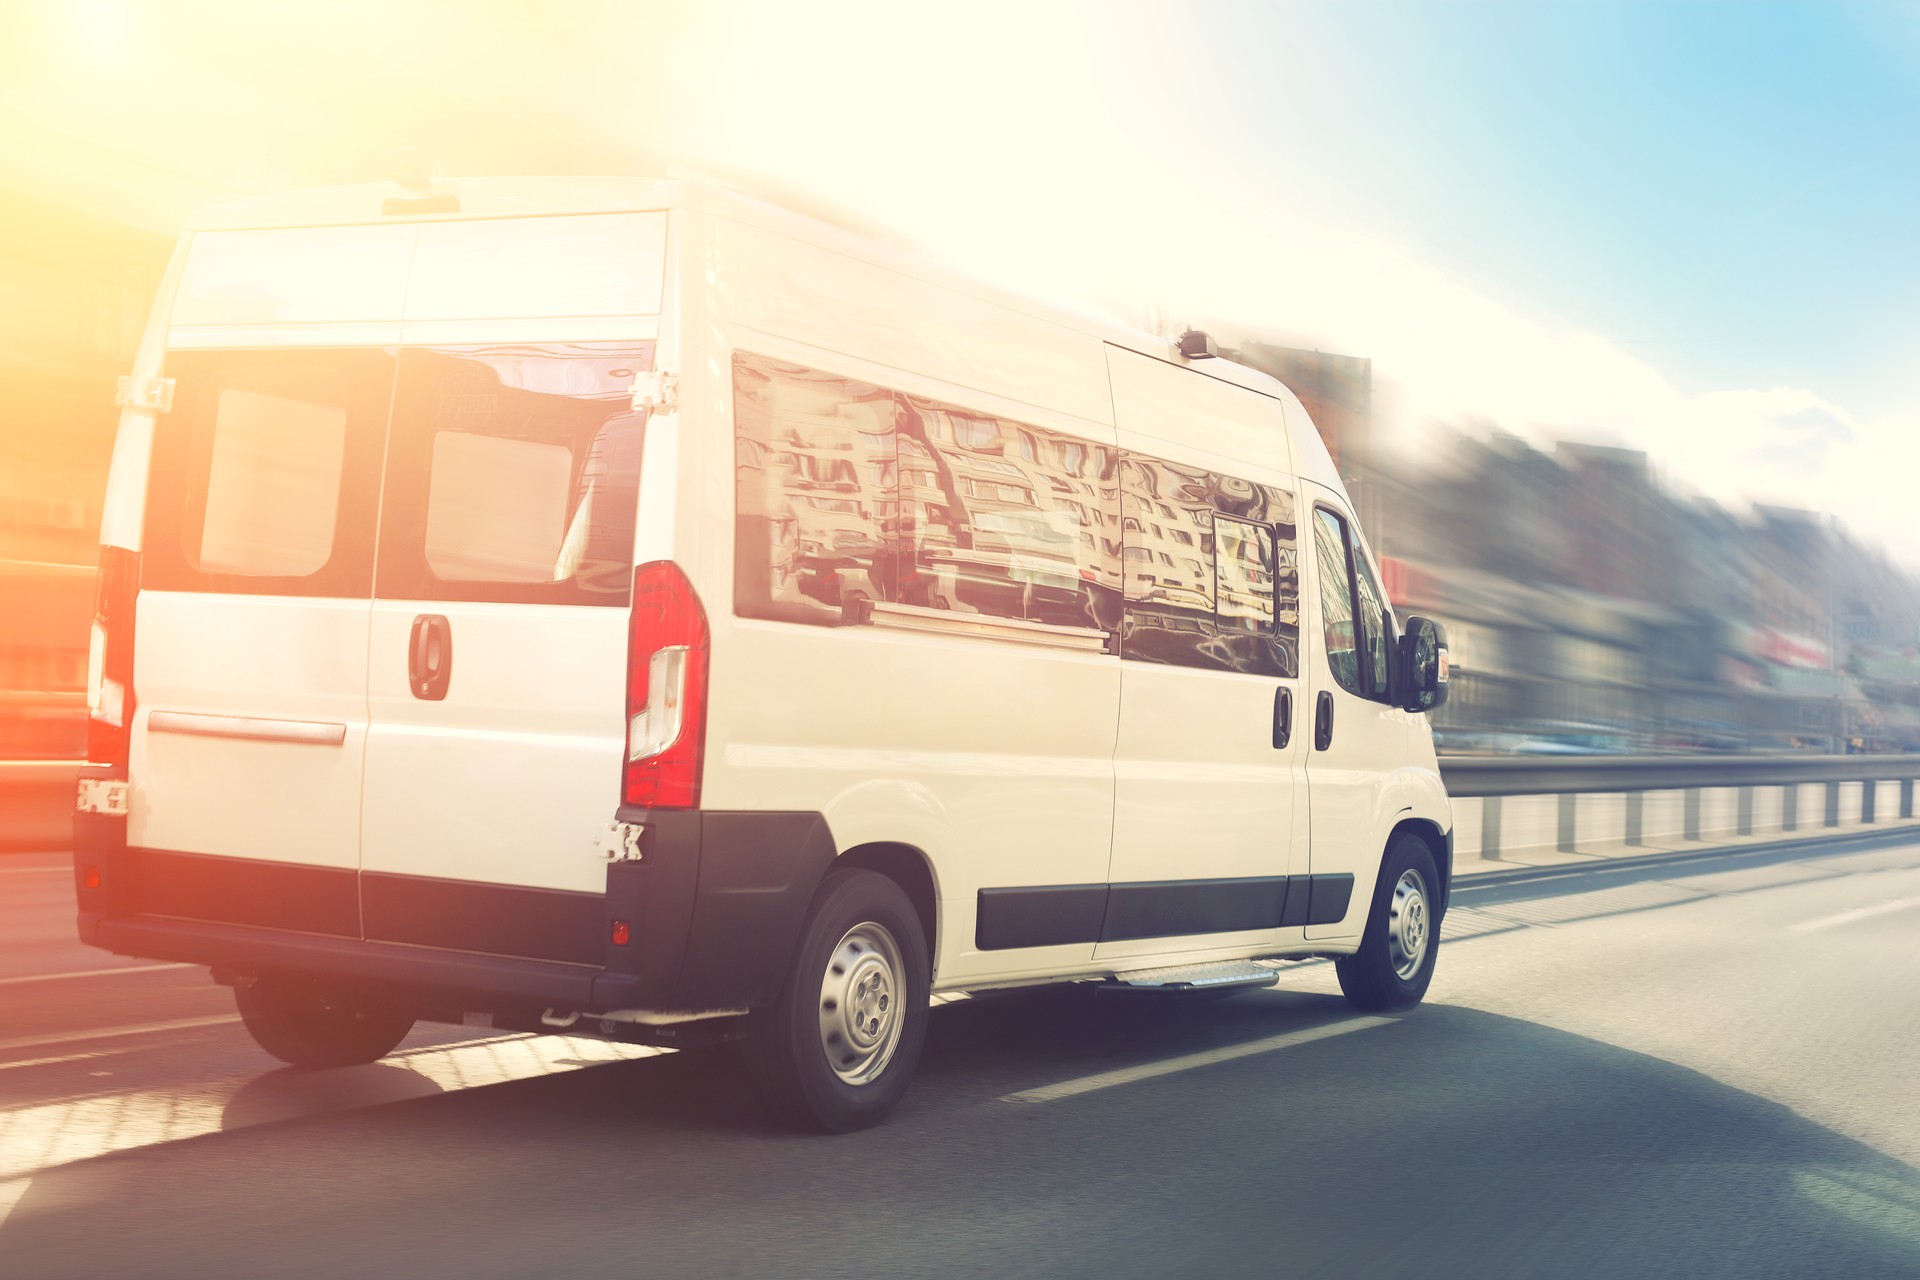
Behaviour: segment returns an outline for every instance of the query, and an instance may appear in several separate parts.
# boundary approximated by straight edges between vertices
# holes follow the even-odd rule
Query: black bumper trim
[[[82,930],[96,945],[121,954],[199,964],[318,973],[385,982],[410,989],[511,998],[572,1010],[596,1008],[595,980],[603,971],[589,966],[451,951],[209,922],[133,916],[82,921]]]

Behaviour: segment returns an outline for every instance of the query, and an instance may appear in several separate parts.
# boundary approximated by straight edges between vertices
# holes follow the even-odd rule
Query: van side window
[[[856,599],[896,601],[900,535],[901,456],[896,443],[896,398],[891,392],[864,382],[741,353],[734,359],[736,486],[735,537],[735,612],[741,616],[830,625],[842,621],[844,606]]]
[[[1115,450],[1041,428],[1013,423],[916,396],[900,396],[901,497],[910,556],[900,598],[904,603],[1081,628],[1111,629],[1117,620],[1120,568],[1094,535],[1119,515]]]
[[[736,477],[735,612],[741,616],[831,625],[845,620],[848,605],[859,598],[1110,631],[1116,626],[1121,574],[1113,530],[1118,522],[1117,460],[1113,449],[1049,430],[768,358],[738,352],[734,359]]]
[[[1122,656],[1130,659],[1280,677],[1297,675],[1298,588],[1293,495],[1283,490],[1130,452],[1122,460],[1122,531],[1126,572]]]
[[[396,385],[376,591],[381,598],[623,606],[630,594],[644,416],[629,407],[633,374],[651,364],[651,349],[601,344],[404,349]]]
[[[1337,683],[1355,695],[1386,701],[1389,671],[1388,648],[1391,641],[1391,622],[1384,596],[1353,539],[1346,521],[1330,510],[1321,507],[1315,511],[1316,549],[1324,639],[1330,667]]]

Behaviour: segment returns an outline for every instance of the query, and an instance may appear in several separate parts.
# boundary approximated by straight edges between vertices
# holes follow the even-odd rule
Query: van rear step
[[[1115,984],[1137,989],[1182,989],[1268,986],[1276,982],[1280,973],[1274,968],[1255,961],[1229,961],[1137,970],[1115,974]]]

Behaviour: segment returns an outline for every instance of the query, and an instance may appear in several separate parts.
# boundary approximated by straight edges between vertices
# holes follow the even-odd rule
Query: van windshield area
[[[629,406],[632,378],[652,365],[651,343],[412,348],[175,352],[167,363],[177,387],[175,410],[157,420],[142,578],[151,589],[270,595],[624,605],[629,595],[644,416]]]

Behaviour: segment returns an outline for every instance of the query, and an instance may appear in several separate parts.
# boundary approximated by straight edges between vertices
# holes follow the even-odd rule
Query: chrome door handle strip
[[[147,723],[149,732],[334,746],[343,744],[348,727],[343,723],[286,720],[157,710],[150,713]]]
[[[1108,633],[1098,629],[1042,623],[1027,620],[876,601],[867,604],[867,619],[871,625],[900,630],[939,634],[973,636],[1084,652],[1103,653],[1107,649]]]

